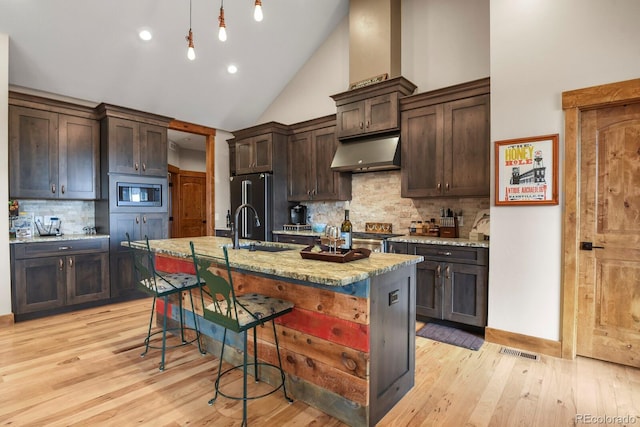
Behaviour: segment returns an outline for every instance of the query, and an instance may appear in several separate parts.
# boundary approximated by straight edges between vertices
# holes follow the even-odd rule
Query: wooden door
[[[205,173],[181,171],[178,179],[179,193],[177,202],[179,206],[178,212],[179,218],[178,222],[179,226],[178,236],[173,237],[194,237],[206,235],[206,182]]]
[[[640,103],[584,111],[581,119],[580,170],[580,215],[579,236],[583,249],[578,252],[577,345],[577,354],[636,367],[640,366],[640,135]],[[587,251],[589,243],[594,247]]]

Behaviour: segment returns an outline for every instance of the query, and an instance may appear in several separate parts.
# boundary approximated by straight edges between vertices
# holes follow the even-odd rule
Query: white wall
[[[563,152],[564,143],[561,95],[563,91],[635,78],[640,76],[640,27],[636,24],[640,13],[640,2],[636,0],[491,0],[491,71],[492,141],[498,140],[556,133],[560,134],[560,152]],[[560,338],[562,208],[563,194],[560,190],[560,205],[552,207],[491,207],[491,237],[489,313],[489,325],[494,328],[555,340]]]
[[[8,200],[8,87],[8,69],[9,47],[9,39],[8,35],[0,33],[0,172],[0,200]],[[4,233],[0,233],[0,246],[5,248],[4,255],[0,257],[0,315],[11,314],[10,260],[8,255],[9,251],[8,220],[8,210],[2,215],[0,215],[0,230],[5,230]]]

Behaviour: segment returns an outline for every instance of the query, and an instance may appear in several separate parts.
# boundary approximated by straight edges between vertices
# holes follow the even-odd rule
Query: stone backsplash
[[[40,217],[54,216],[60,218],[62,227],[63,234],[84,234],[83,227],[95,227],[95,209],[93,201],[67,201],[45,200],[19,200],[20,212],[34,213],[34,217],[42,216]],[[38,230],[33,230],[36,234]]]
[[[462,212],[463,224],[459,228],[459,237],[467,238],[473,224],[476,214],[483,209],[489,209],[490,203],[488,197],[480,198],[439,198],[413,199],[400,197],[401,189],[401,171],[384,171],[382,172],[356,173],[352,177],[352,199],[349,204],[351,222],[355,231],[364,231],[366,222],[385,222],[392,223],[393,233],[408,234],[411,221],[429,221],[431,217],[438,220],[441,208],[450,209],[455,212]],[[309,221],[337,225],[342,223],[344,216],[345,202],[303,202],[308,208]]]

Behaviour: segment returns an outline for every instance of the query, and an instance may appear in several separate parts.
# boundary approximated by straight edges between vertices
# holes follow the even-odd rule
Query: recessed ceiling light
[[[145,41],[148,41],[152,39],[152,35],[150,31],[145,29],[139,32],[139,38]]]
[[[229,65],[227,69],[228,73],[233,74],[235,74],[238,70],[236,66],[232,64],[233,65]]]

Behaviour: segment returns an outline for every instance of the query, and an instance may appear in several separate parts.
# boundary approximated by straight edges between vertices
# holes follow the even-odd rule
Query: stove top
[[[402,234],[386,233],[361,232],[352,232],[352,238],[359,239],[385,240],[388,238],[402,236]]]

